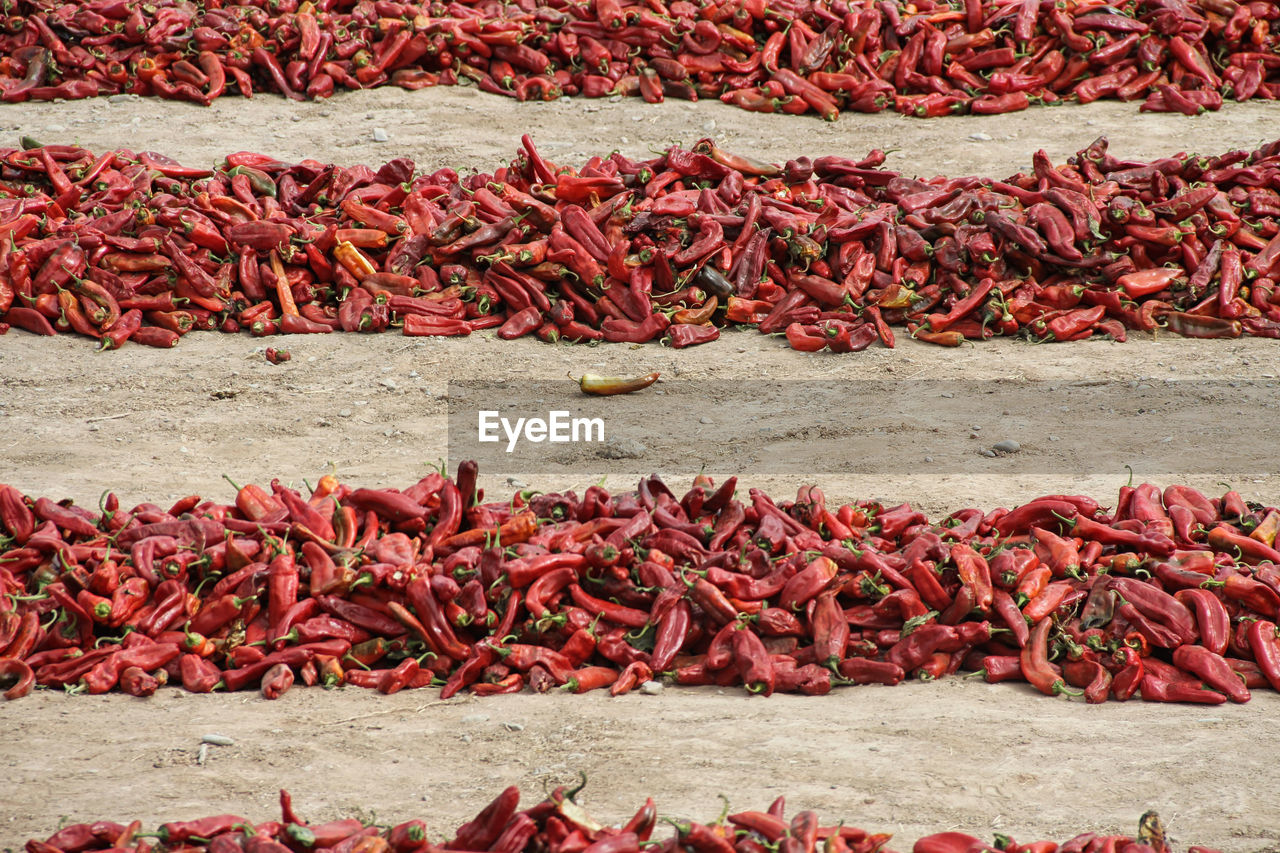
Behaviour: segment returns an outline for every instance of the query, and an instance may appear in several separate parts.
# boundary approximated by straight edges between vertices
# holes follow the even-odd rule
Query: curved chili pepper
[[[287,664],[280,663],[275,665],[264,673],[260,686],[260,690],[264,698],[271,700],[280,698],[293,684],[295,679],[293,671]]]
[[[1235,702],[1240,703],[1247,702],[1250,697],[1249,691],[1240,677],[1221,656],[1201,646],[1183,645],[1174,650],[1173,657],[1174,665],[1203,679],[1207,685],[1216,690],[1222,691]]]
[[[844,660],[850,636],[849,625],[842,610],[836,600],[836,592],[828,591],[818,596],[811,621],[814,655],[819,663],[834,669]]]
[[[625,379],[600,376],[593,374],[584,374],[579,381],[579,386],[584,393],[595,395],[611,395],[629,393],[648,387],[658,380],[660,375],[657,371],[637,378]]]
[[[417,575],[405,588],[405,594],[420,619],[421,629],[415,626],[414,630],[432,649],[436,654],[461,661],[470,658],[470,649],[457,638],[439,603],[431,591],[425,578]]]
[[[1174,681],[1154,672],[1149,669],[1142,678],[1141,687],[1141,694],[1144,701],[1183,702],[1202,704],[1221,704],[1227,702],[1227,695],[1206,689],[1199,681]]]
[[[1077,692],[1070,690],[1060,676],[1051,666],[1048,660],[1048,637],[1053,625],[1052,619],[1047,617],[1038,622],[1032,629],[1027,645],[1022,649],[1020,660],[1023,677],[1038,690],[1046,695],[1055,696],[1060,694],[1081,695]]]
[[[1098,704],[1106,701],[1111,689],[1112,675],[1102,664],[1095,660],[1086,659],[1078,661],[1069,661],[1063,665],[1063,673],[1069,683],[1076,687],[1083,688],[1083,694],[1087,703]]]
[[[15,657],[1,657],[0,662],[0,687],[4,688],[4,699],[11,700],[21,698],[29,694],[35,685],[35,675],[31,667],[23,661]]]

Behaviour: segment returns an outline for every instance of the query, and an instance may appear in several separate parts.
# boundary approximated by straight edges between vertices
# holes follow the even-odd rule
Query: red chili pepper
[[[498,337],[507,340],[521,337],[533,331],[542,324],[542,312],[535,306],[530,306],[511,315],[499,329]]]
[[[1239,676],[1221,656],[1201,646],[1191,645],[1183,645],[1174,650],[1173,657],[1174,665],[1203,679],[1208,686],[1227,694],[1232,701],[1240,703],[1247,702],[1250,697],[1249,691]]]
[[[1280,689],[1280,644],[1277,640],[1277,630],[1274,622],[1267,620],[1258,620],[1248,625],[1246,634],[1249,647],[1254,659],[1273,688]]]
[[[140,697],[152,696],[160,685],[159,679],[142,668],[135,666],[131,666],[122,670],[117,683],[121,690],[129,695]]]
[[[775,682],[775,675],[772,663],[759,637],[748,629],[739,629],[732,634],[733,660],[743,684],[749,692],[762,694],[768,696],[772,694]]]
[[[394,668],[386,671],[381,675],[376,685],[379,692],[386,694],[392,694],[412,685],[419,674],[420,668],[417,660],[413,658],[407,658]]]
[[[836,593],[831,590],[818,596],[811,621],[813,640],[814,654],[819,663],[834,669],[844,660],[850,636],[849,624],[836,599]]]
[[[470,650],[467,645],[458,640],[443,612],[440,605],[423,577],[417,576],[405,588],[405,593],[421,621],[422,630],[418,632],[424,641],[428,643],[436,654],[459,660],[465,660],[470,657]]]
[[[195,820],[170,822],[161,825],[157,834],[159,841],[166,845],[177,845],[195,838],[211,838],[233,831],[236,827],[251,825],[247,819],[239,816],[227,814],[207,817]]]
[[[274,558],[268,567],[268,621],[271,627],[269,631],[272,636],[278,636],[284,633],[282,622],[286,612],[297,603],[299,583],[299,573],[292,553],[286,552]]]
[[[962,584],[972,591],[975,608],[986,613],[992,606],[994,593],[990,571],[987,561],[969,545],[960,544],[952,546],[949,555],[955,564]]]
[[[426,825],[420,818],[398,824],[390,829],[387,835],[388,842],[393,853],[415,853],[428,845],[426,830]]]
[[[980,672],[987,683],[1001,683],[1007,681],[1025,681],[1022,672],[1020,657],[1016,655],[984,655],[980,661],[981,665]]]
[[[582,693],[610,686],[619,678],[618,670],[609,666],[593,666],[574,670],[570,674],[562,689],[576,693]]]
[[[796,610],[815,597],[833,581],[839,571],[836,563],[823,555],[814,559],[803,569],[786,582],[779,595],[778,606],[784,609]]]
[[[0,486],[0,521],[8,531],[18,546],[24,546],[36,529],[36,518],[20,492],[12,486]]]
[[[1201,644],[1210,651],[1220,655],[1226,653],[1230,640],[1230,617],[1221,600],[1211,592],[1205,589],[1184,589],[1175,594],[1175,598],[1195,611]]]
[[[1072,534],[1106,545],[1111,545],[1149,553],[1156,556],[1165,557],[1173,554],[1176,546],[1172,540],[1160,533],[1135,533],[1099,523],[1077,513],[1072,526]]]
[[[1263,561],[1280,562],[1280,553],[1256,540],[1238,533],[1225,524],[1219,524],[1209,530],[1206,539],[1208,544],[1217,551],[1229,553],[1239,560],[1254,565]],[[1227,518],[1225,510],[1223,514]]]
[[[1274,618],[1280,615],[1280,595],[1268,585],[1252,578],[1237,574],[1228,574],[1221,583],[1221,592],[1225,598],[1239,602],[1254,612]],[[1207,581],[1204,586],[1217,586],[1217,582]]]
[[[101,350],[120,348],[141,326],[143,317],[142,312],[136,309],[131,309],[123,314],[117,322],[103,331]]]
[[[576,604],[594,615],[600,616],[609,621],[617,624],[635,628],[643,628],[649,623],[649,614],[644,611],[615,604],[596,598],[587,593],[577,583],[571,583],[568,588],[571,596]]]
[[[1020,659],[1023,677],[1041,692],[1047,695],[1054,696],[1064,693],[1071,695],[1081,695],[1065,687],[1065,683],[1049,664],[1048,657],[1048,637],[1053,624],[1052,619],[1045,617],[1033,627],[1027,644],[1022,650]]]
[[[408,336],[465,336],[470,334],[472,329],[468,321],[447,318],[416,316],[418,315],[408,315],[403,318],[403,333]]]
[[[29,694],[35,685],[35,675],[30,665],[16,657],[0,657],[0,688],[4,689],[4,699],[11,700],[21,698]]]
[[[891,662],[858,657],[850,657],[842,661],[838,668],[841,676],[848,679],[856,684],[869,684],[873,683],[891,686],[900,683],[905,676],[904,670],[899,666]]]
[[[193,693],[209,693],[222,681],[223,676],[221,671],[216,664],[209,660],[193,654],[185,654],[180,657],[182,683],[184,688]]]
[[[1090,704],[1099,704],[1106,701],[1109,695],[1112,681],[1112,674],[1096,659],[1085,658],[1080,660],[1069,660],[1063,664],[1063,673],[1069,683],[1076,687],[1083,688],[1086,702]]]
[[[213,635],[240,615],[245,604],[256,600],[256,596],[241,598],[231,592],[218,598],[211,603],[201,607],[188,626],[190,631],[208,636]]]
[[[295,678],[293,671],[287,664],[279,663],[270,668],[263,675],[260,688],[263,697],[270,700],[278,699],[293,685]]]
[[[1202,704],[1221,704],[1227,702],[1227,697],[1221,693],[1206,689],[1199,681],[1175,681],[1150,671],[1150,662],[1141,682],[1141,694],[1144,701],[1177,702],[1184,702]]]
[[[1052,614],[1072,591],[1072,584],[1065,582],[1058,582],[1048,584],[1022,608],[1022,615],[1033,624],[1037,623]]]

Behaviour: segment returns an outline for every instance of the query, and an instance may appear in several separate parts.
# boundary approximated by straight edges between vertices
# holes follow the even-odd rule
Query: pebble
[[[317,420],[317,426],[322,427],[332,427],[332,422],[326,418],[321,418]]]
[[[706,416],[702,416],[699,420],[700,424],[707,425],[714,423],[714,422],[710,417]]]
[[[510,487],[518,489],[523,489],[527,488],[527,484],[513,477],[509,477],[505,480]]]
[[[980,455],[983,455],[984,457],[993,458],[997,456],[996,452],[988,448],[984,448],[979,451]]]
[[[645,695],[660,695],[664,688],[661,682],[651,680],[643,683],[639,688],[639,692]]]
[[[230,746],[234,745],[234,739],[228,736],[214,733],[215,734],[206,734],[201,738],[202,743],[220,746]]]
[[[944,392],[939,396],[946,399],[952,399],[955,395],[951,392]]]
[[[931,456],[926,455],[923,460],[926,463],[932,463],[935,459]]]
[[[1060,441],[1060,437],[1055,435],[1049,435],[1048,440],[1052,442],[1056,442]]]
[[[197,758],[197,764],[203,766],[207,760],[208,750],[208,744],[202,743],[199,748]]]
[[[398,387],[395,381],[389,377],[379,380],[379,384],[384,387],[389,389],[394,390]]]
[[[992,450],[1001,453],[1016,453],[1020,451],[1020,444],[1016,441],[1011,439],[1007,439],[998,442],[992,445]]]
[[[614,439],[608,440],[597,452],[596,456],[606,459],[630,459],[641,458],[648,448],[640,442],[633,439]]]
[[[504,722],[502,725],[508,730],[514,732],[523,731],[525,727],[523,724],[512,722]]]
[[[373,128],[373,140],[376,142],[387,142],[389,139],[389,134],[384,128],[378,127]]]
[[[976,132],[969,135],[967,139],[974,141],[991,141],[994,139],[991,135],[984,132]]]
[[[463,743],[468,744],[472,743],[472,738],[470,734],[463,734],[460,739]]]
[[[350,409],[343,409],[338,412],[338,416],[345,418],[350,418],[353,414]]]
[[[975,432],[970,432],[969,436],[969,439],[975,439],[979,438],[979,435]]]
[[[460,721],[465,724],[472,723],[485,722],[489,720],[490,718],[488,714],[480,713],[465,715]]]
[[[59,124],[51,124],[46,126],[46,131],[52,133],[60,133],[65,132],[67,128],[63,125]]]
[[[135,94],[113,94],[106,99],[109,104],[118,104],[141,100],[140,96]]]

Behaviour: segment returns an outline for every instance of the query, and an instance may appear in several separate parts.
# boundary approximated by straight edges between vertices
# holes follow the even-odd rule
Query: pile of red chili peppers
[[[436,844],[428,840],[428,822],[418,818],[382,828],[351,817],[314,825],[297,814],[288,791],[280,790],[281,819],[256,823],[237,815],[227,814],[162,824],[155,832],[143,834],[141,820],[126,825],[110,821],[66,825],[45,841],[27,841],[26,853],[81,853],[110,849],[145,853],[180,850],[190,853],[300,853],[325,849],[334,853],[444,853],[448,851],[488,851],[492,853],[521,853],[525,850],[544,850],[550,853],[640,853],[641,849],[662,853],[764,853],[782,848],[789,853],[889,853],[890,834],[872,834],[844,822],[823,826],[817,813],[808,809],[785,818],[785,797],[779,797],[766,809],[727,813],[710,823],[663,817],[676,831],[661,841],[652,838],[661,820],[652,797],[622,826],[600,825],[575,799],[585,782],[574,787],[558,786],[540,803],[520,810],[520,790],[510,785],[471,820],[454,830],[451,838]],[[994,846],[955,830],[919,838],[912,853],[1171,853],[1158,815],[1149,811],[1140,819],[1137,836],[1084,833],[1060,844],[1048,841],[1020,843],[1007,835],[997,834]],[[1217,853],[1212,848],[1191,846],[1188,853]]]
[[[454,480],[435,472],[403,491],[349,487],[326,475],[306,497],[281,483],[240,488],[232,506],[191,496],[166,509],[146,503],[125,511],[106,493],[97,512],[0,486],[0,677],[10,699],[42,687],[148,695],[168,681],[195,692],[256,688],[275,699],[293,684],[356,685],[391,693],[412,687],[443,686],[442,694],[607,689],[616,696],[658,677],[686,685],[738,685],[767,696],[776,690],[825,695],[835,686],[936,678],[963,670],[983,673],[988,682],[1026,681],[1045,694],[1079,693],[1090,703],[1130,699],[1214,704],[1247,701],[1254,687],[1280,688],[1280,551],[1275,549],[1280,510],[1247,503],[1234,491],[1213,500],[1190,487],[1125,486],[1112,512],[1085,496],[1048,495],[1011,510],[963,509],[935,522],[911,508],[863,501],[829,509],[820,488],[802,487],[794,501],[776,502],[756,488],[740,495],[735,477],[717,487],[703,476],[679,499],[655,476],[616,496],[595,485],[582,495],[518,493],[508,500],[483,503],[475,463],[463,462]]]
[[[492,327],[502,339],[534,334],[546,341],[661,341],[678,348],[715,340],[725,325],[741,324],[784,335],[796,350],[849,352],[894,342],[894,325],[918,339],[950,346],[999,334],[1056,342],[1163,328],[1192,337],[1280,336],[1280,139],[1256,150],[1140,161],[1115,158],[1102,138],[1059,166],[1037,151],[1032,170],[1001,180],[975,177],[919,179],[882,167],[886,155],[800,157],[778,166],[727,153],[708,140],[640,162],[615,153],[573,169],[548,163],[527,136],[511,166],[463,178],[449,168],[416,177],[412,161],[397,158],[378,168],[280,162],[260,154],[234,153],[215,169],[184,166],[158,153],[117,150],[98,155],[70,144],[0,150],[0,279],[0,333],[12,325],[44,335],[67,329],[100,340],[103,349],[134,342],[167,348],[192,329],[248,330],[252,335],[402,329],[403,334],[457,336]]]
[[[114,0],[21,0],[8,9],[0,39],[0,99],[9,102],[133,92],[206,104],[231,91],[268,90],[298,99],[390,84],[412,89],[469,79],[485,91],[522,100],[575,96],[640,95],[646,100],[715,98],[758,112],[818,113],[833,120],[841,109],[869,112],[891,109],[918,116],[1016,111],[1035,103],[1088,102],[1104,97],[1143,101],[1142,110],[1194,113],[1220,108],[1224,97],[1275,99],[1280,92],[1275,3],[1228,0],[1013,0],[948,2],[881,0],[779,0],[600,2],[395,2],[391,0],[277,0],[231,4],[162,0],[146,4]]]

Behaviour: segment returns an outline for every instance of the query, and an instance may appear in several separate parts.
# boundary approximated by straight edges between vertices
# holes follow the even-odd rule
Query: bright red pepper
[[[1041,692],[1047,695],[1054,696],[1064,693],[1071,695],[1079,695],[1067,688],[1064,681],[1053,669],[1048,660],[1048,637],[1053,625],[1052,618],[1045,617],[1033,627],[1027,644],[1022,650],[1020,659],[1023,677]]]

